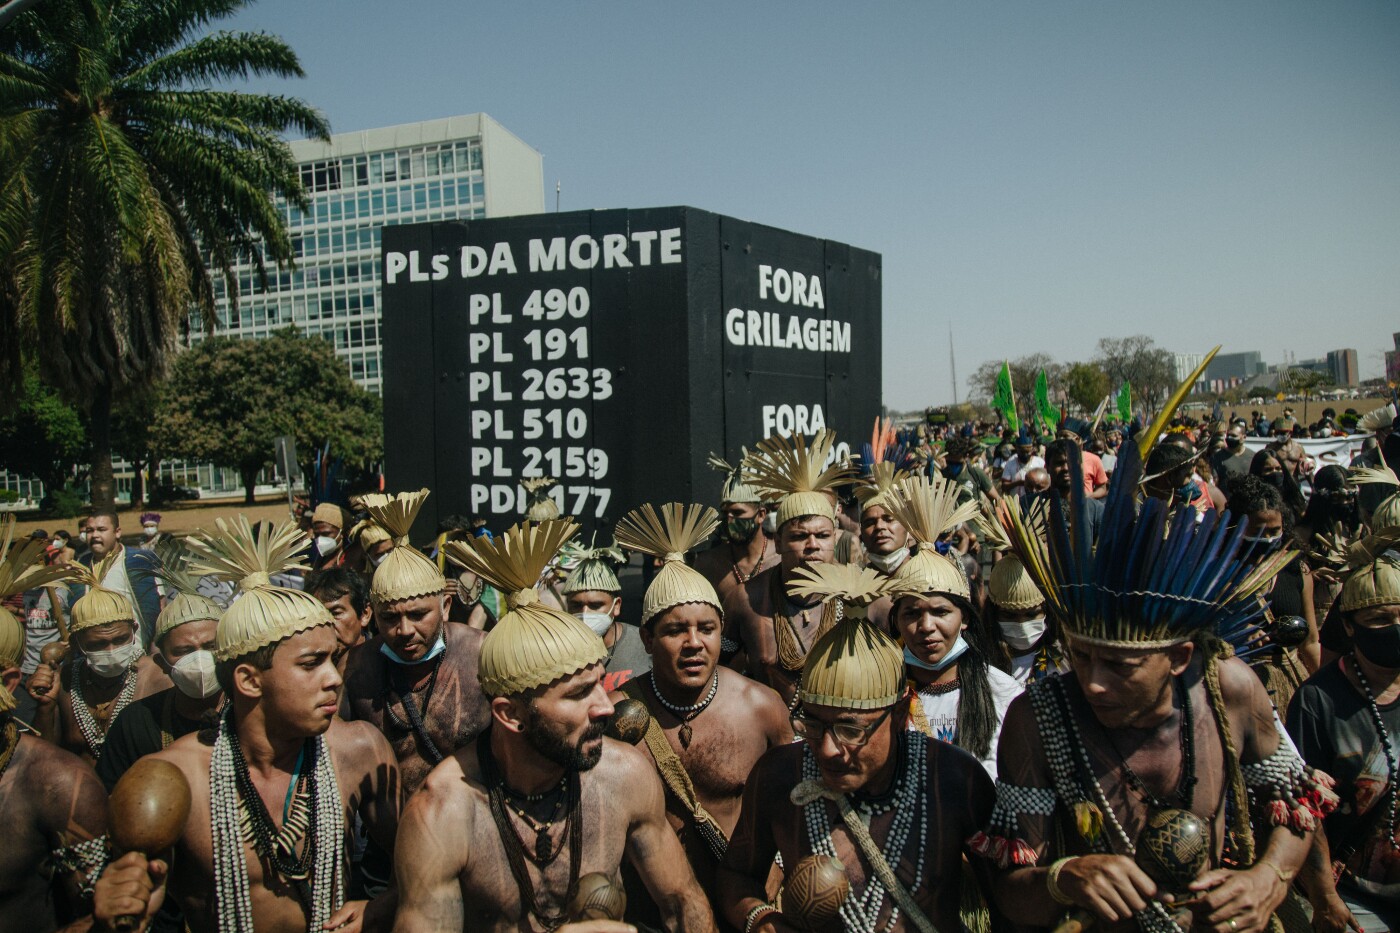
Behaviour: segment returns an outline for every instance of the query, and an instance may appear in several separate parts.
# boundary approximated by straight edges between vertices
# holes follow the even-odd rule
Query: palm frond
[[[719,524],[715,509],[695,504],[670,503],[662,506],[659,513],[653,505],[647,504],[627,514],[618,524],[615,530],[615,540],[623,547],[664,559],[682,559],[686,553],[705,541]]]
[[[476,538],[469,541],[452,541],[443,546],[448,556],[455,563],[476,574],[492,586],[508,594],[533,589],[545,568],[564,544],[578,532],[579,526],[571,520],[553,519],[537,523],[524,523],[515,526],[495,539]]]

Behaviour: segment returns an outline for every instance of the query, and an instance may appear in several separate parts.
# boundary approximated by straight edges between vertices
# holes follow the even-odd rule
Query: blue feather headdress
[[[998,514],[1017,554],[1047,599],[1047,609],[1072,638],[1089,644],[1142,649],[1164,648],[1209,633],[1245,652],[1258,641],[1257,620],[1263,612],[1268,583],[1298,554],[1292,550],[1261,556],[1254,545],[1243,540],[1244,522],[1232,523],[1229,514],[1208,510],[1202,516],[1190,505],[1175,506],[1151,497],[1139,504],[1137,494],[1144,464],[1136,444],[1124,444],[1107,495],[1097,546],[1093,544],[1082,480],[1079,447],[1069,442],[1072,493],[1069,501],[1053,498],[1044,539],[1037,536],[1016,507],[1003,503]]]

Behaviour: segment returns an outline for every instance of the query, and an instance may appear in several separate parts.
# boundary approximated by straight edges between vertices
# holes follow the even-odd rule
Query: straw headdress
[[[670,503],[661,507],[660,513],[649,503],[627,514],[616,527],[615,539],[624,547],[662,559],[664,563],[645,593],[640,624],[645,625],[662,613],[675,606],[692,603],[707,604],[714,607],[722,620],[723,608],[712,584],[703,576],[685,563],[686,553],[705,540],[719,524],[714,509],[693,504]]]
[[[14,538],[15,520],[13,516],[5,516],[0,523],[0,601],[28,590],[72,579],[74,575],[74,566],[66,564],[43,565],[43,556],[47,542],[28,538],[16,542]],[[0,670],[19,667],[24,653],[25,631],[21,622],[0,602]],[[15,709],[16,703],[9,691],[0,684],[0,714]]]
[[[749,452],[741,447],[739,465],[733,466],[712,452],[707,461],[710,467],[725,474],[721,495],[721,505],[759,503],[763,500],[763,492],[744,481],[742,464]]]
[[[189,570],[193,555],[182,542],[173,537],[166,537],[157,542],[155,549],[159,564],[150,573],[161,581],[171,593],[171,597],[158,616],[154,641],[158,644],[163,637],[174,629],[189,622],[204,620],[219,620],[225,609],[216,602],[198,593],[197,588],[199,576]]]
[[[1400,528],[1393,528],[1369,536],[1351,546],[1349,562],[1351,572],[1344,582],[1338,601],[1338,609],[1343,612],[1351,612],[1366,608],[1400,603],[1400,549]]]
[[[559,565],[561,569],[566,569],[568,574],[560,590],[566,596],[574,593],[594,591],[618,594],[622,591],[614,568],[624,565],[627,559],[625,553],[618,546],[584,548],[571,543],[561,548]]]
[[[548,494],[548,490],[559,482],[551,476],[524,479],[521,484],[526,493],[526,520],[540,522],[559,518],[561,513],[557,504]]]
[[[455,540],[444,545],[450,558],[505,594],[506,610],[482,643],[479,664],[479,680],[487,696],[515,696],[544,686],[606,660],[608,651],[602,639],[574,616],[540,602],[535,585],[547,564],[579,528],[572,520],[557,520],[517,525],[495,539],[478,538],[469,543]]]
[[[891,580],[870,569],[841,564],[818,564],[797,569],[789,586],[790,595],[841,601],[845,616],[817,639],[806,656],[798,696],[802,703],[854,710],[882,709],[896,703],[905,690],[903,653],[896,642],[865,619],[869,604],[887,592]]]
[[[1365,414],[1358,422],[1357,427],[1359,431],[1373,433],[1378,430],[1391,427],[1396,416],[1396,407],[1393,403],[1389,403]]]
[[[1400,528],[1400,491],[1390,495],[1379,504],[1373,512],[1370,523],[1372,531],[1377,533],[1393,528]]]
[[[361,501],[371,519],[394,539],[394,546],[374,572],[370,589],[371,601],[377,606],[420,597],[440,595],[446,589],[446,582],[436,563],[410,546],[408,534],[430,490],[423,488],[416,492],[402,492],[392,497],[381,494],[366,494]]]
[[[960,488],[939,476],[932,479],[920,475],[907,478],[894,486],[888,495],[888,508],[919,545],[917,553],[898,568],[892,576],[892,593],[895,598],[943,593],[970,599],[970,586],[964,569],[956,558],[940,554],[935,547],[938,539],[957,525],[976,516],[979,510],[976,501],[970,500],[959,504]]]
[[[362,551],[368,552],[370,548],[379,543],[393,538],[389,533],[370,518],[365,518],[356,523],[350,530],[349,539],[357,544]]]
[[[70,611],[69,626],[70,635],[99,626],[120,622],[137,624],[135,610],[129,598],[123,593],[104,587],[101,582],[118,560],[124,560],[123,552],[118,551],[109,554],[91,568],[74,564],[73,579],[87,587],[87,591],[73,603]]]
[[[1010,611],[1024,611],[1043,604],[1046,600],[1017,556],[1013,554],[1007,554],[994,564],[988,580],[988,596],[998,608]]]
[[[767,496],[780,500],[776,520],[779,527],[794,519],[809,515],[820,516],[835,520],[835,508],[826,493],[855,475],[848,462],[840,461],[823,468],[835,445],[836,433],[822,428],[814,435],[810,447],[801,433],[789,438],[774,436],[761,441],[743,464],[745,478]]]
[[[292,522],[277,524],[262,521],[255,527],[241,514],[233,524],[220,517],[216,522],[216,532],[200,531],[185,540],[194,555],[187,565],[190,574],[211,576],[237,585],[236,599],[221,616],[217,628],[216,660],[222,662],[234,660],[313,628],[334,623],[333,617],[317,597],[300,590],[272,585],[271,574],[309,568],[299,559],[310,547],[309,537]]]

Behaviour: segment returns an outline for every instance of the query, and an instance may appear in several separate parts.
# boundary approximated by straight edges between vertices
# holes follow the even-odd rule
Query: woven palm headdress
[[[668,503],[658,510],[649,503],[627,514],[616,527],[615,538],[622,546],[660,559],[664,562],[644,595],[641,620],[643,626],[668,609],[681,604],[698,603],[712,605],[723,619],[723,608],[713,586],[708,579],[685,563],[685,555],[709,536],[718,525],[715,509],[693,504]]]
[[[798,696],[803,703],[855,710],[882,709],[896,703],[905,690],[903,652],[895,641],[866,620],[869,604],[890,591],[891,579],[872,569],[843,564],[819,564],[797,569],[787,588],[792,596],[842,601],[843,617],[815,641],[805,659]]]
[[[797,434],[789,438],[774,436],[761,441],[743,463],[744,476],[750,484],[758,488],[766,497],[780,500],[776,520],[779,527],[796,518],[813,515],[835,519],[835,509],[827,493],[834,493],[834,488],[854,477],[854,471],[848,462],[836,458],[828,468],[825,464],[831,456],[836,440],[835,432],[822,428],[813,436],[810,446],[803,435]]]

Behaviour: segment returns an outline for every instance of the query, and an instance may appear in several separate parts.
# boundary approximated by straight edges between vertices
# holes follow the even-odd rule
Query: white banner
[[[1337,436],[1325,438],[1296,439],[1296,443],[1300,444],[1306,453],[1315,463],[1318,468],[1331,464],[1347,467],[1354,456],[1361,452],[1364,441],[1373,436],[1370,432],[1344,436]],[[1270,445],[1274,439],[1248,436],[1245,440],[1245,447],[1252,452],[1256,452]]]

